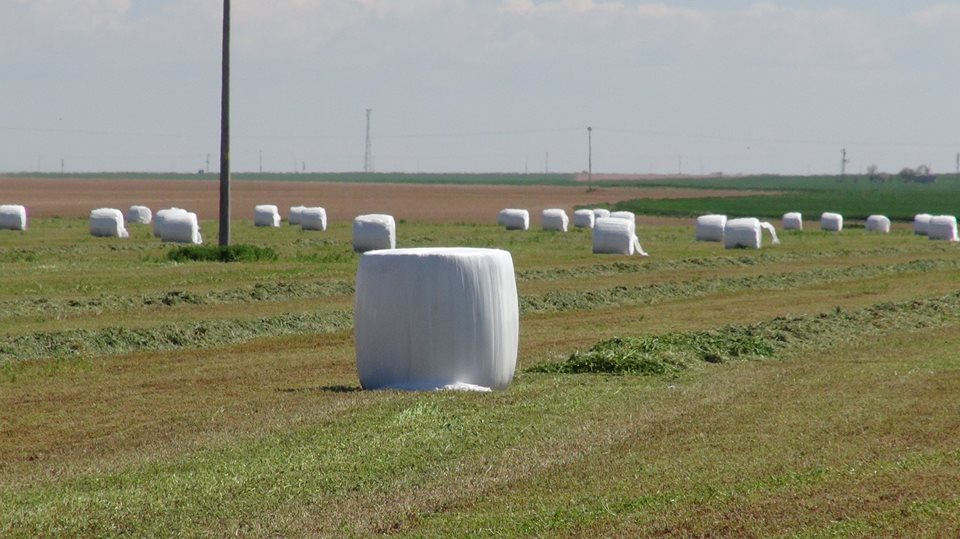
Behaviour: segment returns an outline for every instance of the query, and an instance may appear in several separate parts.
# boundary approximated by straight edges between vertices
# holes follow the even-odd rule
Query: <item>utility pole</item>
[[[588,134],[588,192],[593,191],[592,184],[592,127],[588,126],[587,128]]]
[[[956,173],[959,174],[960,174],[960,153],[959,151],[956,155]]]
[[[206,161],[205,172],[208,173],[210,172],[210,162],[211,156],[209,152],[206,155]]]
[[[846,166],[849,162],[847,155],[847,151],[844,147],[841,151],[842,156],[841,169],[841,177],[845,177],[846,170]]]
[[[262,149],[260,149],[259,151],[258,149],[259,155],[259,171],[262,175],[263,170],[262,151]]]
[[[219,218],[219,246],[224,247],[229,246],[230,242],[230,105],[229,101],[230,95],[230,0],[223,0],[222,70],[221,107],[220,199]]]
[[[372,144],[370,134],[370,128],[372,108],[366,108],[366,130],[365,147],[364,170],[365,173],[369,173],[373,172],[373,167]]]
[[[65,170],[64,162],[64,158],[61,158],[60,161],[60,171],[61,175],[63,175]]]
[[[545,173],[549,173],[549,152],[546,152],[545,155]]]

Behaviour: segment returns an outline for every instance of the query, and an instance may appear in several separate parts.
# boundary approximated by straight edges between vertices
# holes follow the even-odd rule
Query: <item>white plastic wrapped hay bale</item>
[[[868,231],[884,233],[889,233],[891,228],[891,223],[890,219],[882,215],[872,215],[867,218],[865,225],[866,230]]]
[[[529,226],[529,212],[524,209],[502,209],[498,215],[498,224],[505,227],[508,230],[528,230]]]
[[[724,228],[727,222],[727,216],[723,215],[704,215],[698,217],[696,221],[695,238],[696,241],[718,242],[723,242],[724,238]]]
[[[119,209],[107,208],[100,208],[91,211],[89,219],[90,231],[91,235],[98,237],[109,237],[126,238],[130,236],[124,225],[124,218],[123,214]]]
[[[617,254],[628,255],[639,254],[643,256],[649,256],[643,250],[635,231],[634,221],[618,218],[610,217],[597,219],[594,226],[592,240],[594,254]]]
[[[396,248],[396,226],[393,216],[381,214],[369,214],[356,217],[353,222],[353,247],[356,252],[364,252],[373,250],[392,249]]]
[[[165,215],[159,230],[161,241],[180,243],[202,244],[202,238],[200,233],[197,214],[183,210],[178,212],[172,212]]]
[[[22,205],[15,205],[8,204],[4,205],[0,205],[0,229],[15,230],[25,231],[27,228],[27,213],[26,208]]]
[[[152,213],[149,207],[138,205],[133,205],[128,208],[126,216],[127,223],[146,224],[150,224],[152,221]]]
[[[932,215],[925,213],[915,215],[913,223],[913,228],[914,234],[919,235],[928,235],[929,225]]]
[[[281,220],[278,208],[276,205],[256,205],[254,213],[254,224],[258,227],[279,227]]]
[[[299,220],[302,230],[310,230],[325,231],[327,227],[327,216],[324,208],[320,207],[304,207],[299,213]]]
[[[445,388],[501,389],[507,386],[513,377],[517,359],[519,328],[519,309],[513,262],[509,252],[495,249],[456,248],[418,248],[368,252],[361,257],[356,280],[355,331],[357,369],[361,385],[366,389],[391,388],[410,390],[427,390]]]
[[[739,248],[751,248],[758,249],[762,247],[762,231],[765,230],[771,235],[774,246],[780,243],[773,225],[767,222],[762,222],[755,218],[738,218],[727,221],[724,232],[724,245],[726,249]]]
[[[942,240],[954,242],[960,241],[958,237],[958,228],[956,216],[944,215],[931,217],[928,227],[928,237],[932,240]]]
[[[542,226],[543,230],[558,231],[566,232],[569,224],[569,218],[564,209],[545,209],[542,213]]]
[[[802,214],[798,212],[788,212],[783,215],[782,220],[782,226],[784,230],[803,230],[803,225]]]
[[[584,209],[574,211],[573,223],[576,228],[593,228],[595,221],[595,215],[593,210]]]
[[[821,214],[820,223],[821,230],[825,231],[838,232],[842,231],[843,225],[843,218],[840,214],[829,212],[825,212]]]
[[[596,208],[592,210],[595,220],[601,218],[606,218],[610,217],[611,213],[608,209],[600,208]]]
[[[167,216],[178,213],[186,213],[186,210],[181,208],[171,207],[173,208],[162,209],[157,211],[153,218],[152,226],[153,228],[153,235],[156,237],[161,237],[161,232],[164,223]]]
[[[627,220],[631,222],[636,226],[636,217],[634,213],[626,211],[616,211],[610,213],[609,217],[618,219]]]
[[[301,225],[301,213],[306,207],[302,205],[290,207],[288,221],[289,225]]]

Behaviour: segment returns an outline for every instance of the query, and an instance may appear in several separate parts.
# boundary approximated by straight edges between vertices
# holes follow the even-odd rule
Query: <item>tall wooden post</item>
[[[230,104],[230,0],[223,0],[223,26],[222,59],[221,117],[220,189],[219,232],[219,246],[228,246],[230,242]]]

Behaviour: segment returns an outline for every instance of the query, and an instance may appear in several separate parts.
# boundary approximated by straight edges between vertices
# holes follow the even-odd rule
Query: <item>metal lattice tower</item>
[[[365,174],[373,172],[373,165],[372,144],[370,134],[370,122],[372,110],[371,108],[366,108],[366,133],[365,146],[364,169]]]
[[[846,165],[850,162],[849,161],[847,157],[847,151],[845,147],[841,151],[842,156],[841,169],[841,177],[845,176],[846,169]]]

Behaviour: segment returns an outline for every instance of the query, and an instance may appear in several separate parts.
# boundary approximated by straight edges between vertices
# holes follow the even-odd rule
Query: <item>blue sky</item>
[[[889,171],[924,163],[951,172],[960,147],[958,89],[960,2],[824,1],[794,2],[696,1],[654,2],[583,0],[248,0],[234,2],[233,157],[235,170],[258,170],[261,152],[265,171],[343,171],[363,168],[364,108],[373,107],[373,144],[377,171],[543,171],[549,154],[550,171],[574,171],[586,168],[586,125],[594,126],[594,170],[609,172],[835,173],[839,170],[841,148],[847,147],[853,172],[874,163]],[[206,166],[207,153],[215,170],[218,156],[220,4],[217,0],[0,0],[0,103],[0,171],[59,171],[61,158],[67,171],[193,171]]]

